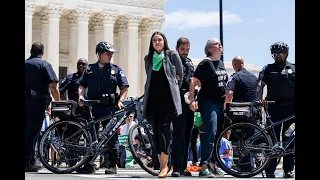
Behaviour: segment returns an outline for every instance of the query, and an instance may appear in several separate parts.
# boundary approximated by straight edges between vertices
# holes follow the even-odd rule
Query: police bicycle
[[[81,100],[88,108],[90,116],[87,120],[80,115],[74,115],[78,103],[74,101],[53,101],[51,105],[51,115],[60,114],[56,112],[61,112],[66,115],[65,118],[60,118],[60,120],[51,124],[43,134],[38,147],[39,154],[39,158],[42,163],[48,170],[57,174],[67,174],[77,170],[89,161],[89,158],[93,156],[91,163],[95,161],[97,157],[104,153],[107,149],[106,146],[108,142],[117,131],[120,126],[124,123],[126,118],[132,113],[136,112],[136,105],[139,100],[143,98],[143,96],[136,98],[131,98],[131,103],[112,114],[94,119],[92,115],[92,105],[101,101],[97,100],[87,100],[83,99]],[[95,124],[108,120],[111,120],[104,129],[101,139],[98,139],[98,134],[96,130]],[[57,163],[53,163],[46,154],[46,150],[49,145],[57,155],[56,161]],[[118,120],[117,117],[123,114],[122,118]],[[61,166],[56,166],[58,162]]]
[[[293,144],[293,148],[289,148],[290,143],[295,143],[295,129],[291,126],[285,135],[288,136],[287,141],[279,141],[273,128],[280,125],[285,122],[295,118],[295,114],[274,123],[271,119],[267,110],[268,104],[276,103],[273,101],[264,101],[266,102],[257,101],[253,102],[245,102],[241,103],[233,102],[227,103],[226,112],[226,119],[232,121],[232,123],[226,127],[218,137],[214,155],[215,155],[219,165],[226,173],[239,178],[247,178],[252,177],[262,172],[268,166],[272,159],[276,158],[279,164],[281,157],[290,154],[295,155],[295,147]],[[225,135],[228,131],[231,132],[229,139],[232,149],[233,163],[231,167],[226,165],[224,162],[223,156],[219,153],[219,149],[223,146]],[[262,121],[263,110],[266,116],[266,122]],[[240,122],[235,121],[242,119],[244,118],[247,120]],[[258,112],[253,113],[254,108]]]

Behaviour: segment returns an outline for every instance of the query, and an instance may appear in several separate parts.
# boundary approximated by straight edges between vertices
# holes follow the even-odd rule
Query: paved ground
[[[89,180],[106,179],[117,180],[134,179],[138,178],[145,179],[159,179],[158,177],[152,176],[140,169],[118,169],[118,174],[114,175],[107,175],[104,173],[104,169],[100,169],[94,174],[87,175],[74,173],[65,175],[55,174],[51,172],[46,169],[43,169],[36,173],[25,173],[25,180],[58,180],[56,179],[63,180]],[[177,179],[181,180],[185,179],[198,178],[198,173],[196,172],[192,173],[193,177],[184,177],[176,178],[168,176],[169,177],[165,179]],[[236,178],[229,175],[225,175],[224,177],[218,178],[213,178],[216,180],[230,178],[237,180],[242,178]],[[277,169],[276,173],[276,177],[282,179],[282,171]],[[262,178],[261,174],[254,177],[252,178],[255,179],[261,179],[265,180],[267,178]],[[171,173],[170,171],[169,176]]]

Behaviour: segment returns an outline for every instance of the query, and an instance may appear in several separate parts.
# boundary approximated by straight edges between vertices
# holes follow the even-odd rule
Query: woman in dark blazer
[[[156,147],[160,165],[160,172],[158,177],[163,178],[167,176],[168,169],[167,165],[170,148],[170,142],[172,137],[171,122],[173,120],[182,113],[180,94],[179,88],[181,87],[183,74],[182,67],[182,63],[178,53],[174,51],[169,50],[167,40],[164,34],[160,32],[154,32],[150,40],[149,50],[148,54],[145,58],[145,68],[147,77],[143,102],[143,114],[144,118],[151,122],[153,126],[153,130],[156,143]]]

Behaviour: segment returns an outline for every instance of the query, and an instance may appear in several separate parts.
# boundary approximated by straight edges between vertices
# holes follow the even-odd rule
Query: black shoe
[[[34,164],[27,166],[25,166],[25,172],[37,172],[43,168],[42,163],[40,161],[36,160],[34,163]]]
[[[32,165],[34,166],[29,166],[25,167],[25,172],[37,172],[43,168],[42,166]]]
[[[266,173],[266,178],[275,178],[275,174],[273,173]]]
[[[180,172],[178,171],[174,171],[171,173],[171,177],[180,177]]]
[[[77,173],[82,174],[91,174],[95,173],[96,170],[94,165],[89,165],[87,164],[77,170],[76,171]]]
[[[107,168],[105,171],[105,174],[117,174],[117,168],[115,167],[109,167],[111,168]]]
[[[294,176],[292,172],[290,171],[288,172],[286,174],[286,171],[283,175],[283,178],[294,178]]]
[[[182,174],[180,175],[187,176],[192,176],[191,172],[190,172],[186,169],[180,173]]]

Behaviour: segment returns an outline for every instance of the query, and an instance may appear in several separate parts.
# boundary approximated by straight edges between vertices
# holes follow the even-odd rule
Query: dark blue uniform
[[[269,64],[263,68],[259,75],[259,79],[265,82],[267,86],[267,100],[275,101],[275,104],[269,105],[268,110],[269,113],[273,122],[279,121],[295,113],[295,65],[287,61],[283,69],[276,64]],[[283,163],[283,168],[284,172],[293,171],[294,163],[292,155],[284,156]],[[294,119],[283,123],[283,127],[282,136],[284,142],[287,138],[284,134],[291,124],[296,121]],[[273,173],[276,169],[276,160],[274,158],[266,170],[267,173]],[[281,126],[276,126],[274,129],[278,139],[280,139]],[[293,149],[293,143],[288,147]]]
[[[79,85],[77,83],[78,79],[82,76],[77,73],[70,73],[63,79],[59,87],[59,90],[61,95],[65,93],[68,89],[68,98],[69,100],[73,100],[77,102],[78,102],[78,89]]]
[[[25,137],[25,167],[32,165],[35,161],[34,154],[35,148],[35,144],[42,126],[43,120],[45,116],[45,111],[49,104],[51,99],[50,95],[49,84],[53,82],[58,83],[58,79],[50,63],[44,60],[39,57],[31,57],[25,61],[25,114],[26,118]]]
[[[116,65],[111,63],[107,64],[102,68],[99,67],[97,62],[94,64],[89,64],[87,69],[84,71],[83,75],[79,78],[78,83],[85,88],[87,88],[87,93],[88,99],[92,100],[96,100],[101,99],[103,94],[116,94],[117,85],[119,88],[123,86],[129,86],[128,82],[125,75],[123,71],[120,67]],[[97,118],[111,114],[115,112],[115,108],[116,104],[111,105],[95,104],[93,106],[92,113],[95,118]],[[112,153],[118,150],[118,136],[116,133],[108,143],[109,149]],[[116,154],[111,154],[110,167],[115,166],[116,164]],[[104,127],[107,125],[108,121],[103,121],[102,124]],[[96,124],[96,131],[99,127],[99,124]]]
[[[79,84],[77,84],[78,80],[82,76],[77,73],[70,73],[63,79],[59,87],[59,89],[61,96],[67,91],[68,91],[68,99],[73,101],[78,102],[78,90]],[[78,106],[76,110],[76,114],[81,114],[84,112],[83,107]]]
[[[182,80],[182,84],[180,92],[182,103],[182,113],[177,119],[173,121],[172,147],[173,155],[172,154],[173,162],[173,171],[177,171],[181,173],[184,171],[187,165],[189,144],[191,135],[191,130],[193,126],[194,112],[189,108],[189,104],[185,103],[184,98],[184,94],[189,91],[189,87],[191,79],[194,73],[194,67],[190,58],[181,58],[183,67],[183,74],[184,76]]]
[[[226,85],[226,90],[229,91],[229,90],[233,91],[233,95],[232,102],[251,102],[255,100],[256,100],[256,92],[258,84],[258,78],[253,74],[248,71],[244,68],[242,68],[238,70],[238,71],[231,75]],[[251,165],[244,165],[241,170],[246,170],[251,171]],[[257,109],[253,108],[253,114],[256,114],[256,110]],[[248,135],[253,133],[249,130],[248,129],[247,134]],[[248,156],[243,158],[244,161],[247,157],[249,161],[250,156]],[[230,140],[232,141],[232,136]]]
[[[251,102],[255,100],[256,100],[256,91],[258,83],[258,78],[253,74],[248,71],[244,68],[241,68],[241,69],[233,74],[228,81],[226,87],[227,91],[229,90],[233,91],[233,97],[232,101],[235,102]]]

